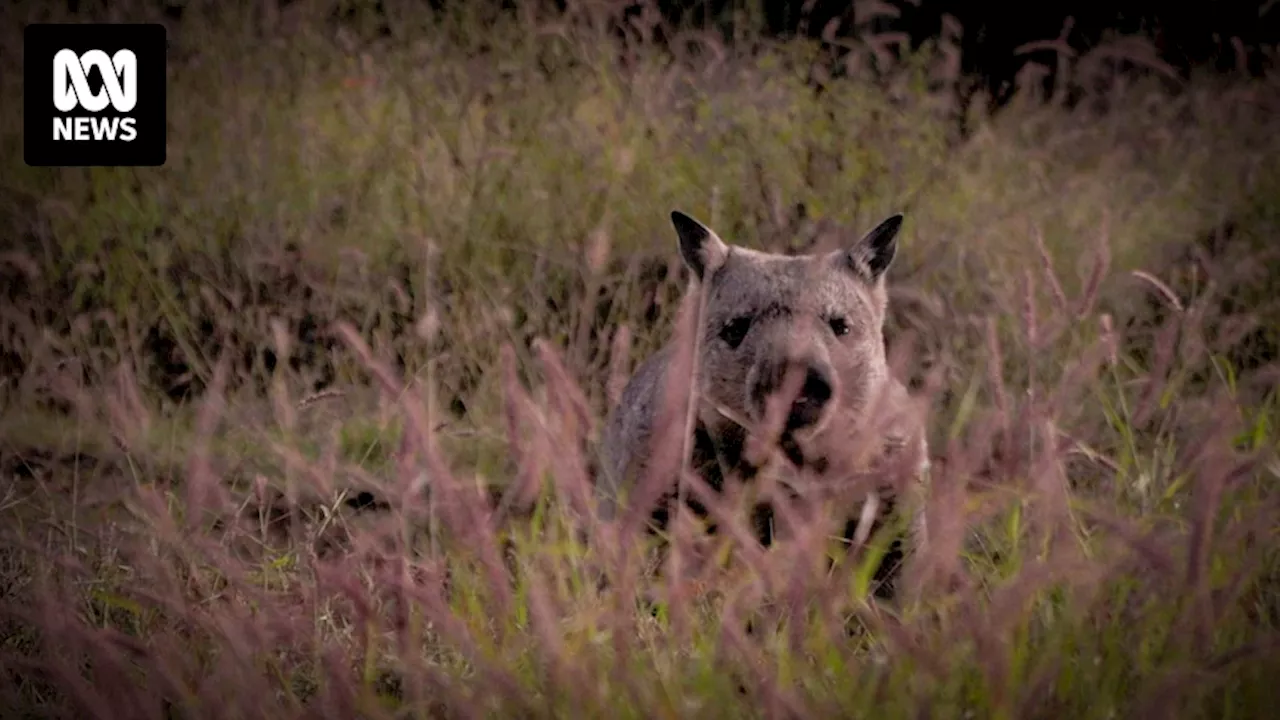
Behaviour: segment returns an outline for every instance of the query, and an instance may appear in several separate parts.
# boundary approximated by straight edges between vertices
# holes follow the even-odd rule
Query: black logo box
[[[24,160],[29,166],[159,166],[165,163],[167,155],[167,31],[161,24],[32,24],[25,27],[23,104],[24,110]],[[132,51],[137,59],[137,103],[131,112],[120,114],[110,105],[95,114],[79,106],[67,113],[60,112],[54,105],[54,56],[63,49],[69,49],[80,55],[91,50],[100,50],[111,56],[123,48]],[[87,117],[109,122],[111,118],[134,118],[136,137],[130,141],[54,139],[55,118]],[[90,69],[88,78],[91,90],[99,90],[103,82],[96,71]]]

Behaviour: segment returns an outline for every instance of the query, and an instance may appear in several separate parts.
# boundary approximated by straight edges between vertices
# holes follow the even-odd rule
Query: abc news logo
[[[161,24],[87,24],[61,25],[41,24],[26,27],[24,54],[24,151],[26,163],[33,166],[163,166],[166,158],[166,31]]]
[[[59,112],[70,113],[78,107],[97,114],[109,105],[122,114],[130,113],[137,105],[137,55],[129,50],[120,50],[110,57],[102,50],[92,50],[78,56],[73,50],[63,49],[54,56],[53,103]],[[54,117],[54,140],[120,140],[127,143],[137,138],[136,119],[132,117],[111,117],[77,116],[79,117]],[[103,88],[97,93],[92,93],[86,71],[91,67],[101,72]]]

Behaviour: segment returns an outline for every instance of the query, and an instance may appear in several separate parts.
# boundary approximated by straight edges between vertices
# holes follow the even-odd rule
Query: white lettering
[[[112,141],[118,139],[125,142],[131,142],[137,138],[136,122],[135,118],[122,118],[77,117],[73,118],[54,118],[54,140],[75,140],[79,141],[98,140]]]

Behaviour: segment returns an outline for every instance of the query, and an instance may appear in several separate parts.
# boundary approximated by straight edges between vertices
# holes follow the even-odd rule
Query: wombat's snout
[[[786,417],[785,430],[792,431],[807,429],[819,425],[834,393],[831,369],[823,364],[800,358],[793,358],[783,362],[766,362],[758,364],[748,378],[749,409],[756,420],[763,420],[770,400],[784,390],[789,377],[803,378]]]

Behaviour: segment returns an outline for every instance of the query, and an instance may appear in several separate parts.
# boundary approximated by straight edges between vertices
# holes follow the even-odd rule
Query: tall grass
[[[1276,478],[1280,477],[1276,282],[1277,78],[1172,77],[1131,37],[1067,62],[1079,102],[1043,97],[1032,78],[996,116],[958,103],[954,38],[895,55],[868,36],[837,56],[829,46],[663,28],[670,45],[655,42],[644,14],[620,41],[618,16],[600,4],[490,15],[477,4],[434,13],[388,2],[386,33],[317,4],[191,5],[171,27],[169,164],[162,168],[31,169],[21,165],[21,101],[0,110],[5,232],[0,449],[0,704],[23,716],[132,717],[672,716],[1261,717],[1274,699],[1280,617]],[[795,533],[766,551],[753,544],[733,501],[696,486],[722,528],[712,537],[676,522],[665,569],[655,573],[638,506],[609,522],[596,516],[589,494],[600,421],[630,369],[687,322],[684,280],[667,218],[672,207],[696,214],[734,243],[787,251],[854,235],[891,211],[907,210],[900,254],[890,273],[893,365],[928,406],[932,465],[923,499],[929,542],[911,547],[893,599],[874,598],[875,570],[899,524],[888,522],[861,547],[838,548],[822,520],[841,506],[793,509]],[[17,68],[20,24],[6,22],[0,56]],[[15,4],[6,19],[56,20],[48,5]],[[92,12],[115,20],[159,18],[141,6]],[[885,468],[872,482],[903,485],[905,468]],[[22,98],[13,73],[0,74],[3,97]]]

